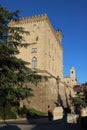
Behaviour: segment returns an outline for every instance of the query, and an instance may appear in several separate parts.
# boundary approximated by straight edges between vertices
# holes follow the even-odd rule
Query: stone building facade
[[[59,90],[63,98],[63,103],[66,104],[65,97],[65,87],[66,89],[64,82],[67,84],[67,78],[64,78],[63,73],[63,56],[62,37],[62,33],[59,29],[59,31],[55,31],[47,15],[45,14],[46,15],[41,15],[30,17],[25,18],[21,18],[18,23],[19,24],[12,22],[8,25],[12,26],[16,26],[23,27],[26,31],[30,31],[28,35],[23,35],[24,39],[25,39],[25,43],[27,43],[30,45],[26,48],[20,48],[20,53],[17,58],[21,58],[26,61],[30,63],[28,66],[30,68],[35,69],[38,73],[42,75],[50,76],[53,77],[48,80],[49,81],[44,81],[44,80],[36,86],[29,84],[29,87],[32,87],[34,91],[34,97],[31,98],[31,102],[29,104],[27,103],[28,106],[43,111],[47,111],[48,104],[49,106],[50,104],[52,108],[54,108],[58,98],[58,90]],[[61,83],[57,82],[57,77],[58,75],[61,80]],[[73,74],[71,72],[71,78],[73,78]]]
[[[76,76],[76,72],[74,67],[71,67],[70,70],[70,76],[65,76],[63,79],[63,80],[67,85],[67,87],[68,85],[70,90],[71,96],[75,96],[75,91],[74,93],[73,87],[78,84]]]

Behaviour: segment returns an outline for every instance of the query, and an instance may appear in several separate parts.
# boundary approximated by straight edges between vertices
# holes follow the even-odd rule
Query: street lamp
[[[58,75],[56,79],[57,83],[58,93],[58,105],[60,105],[60,100],[59,87],[60,77]]]

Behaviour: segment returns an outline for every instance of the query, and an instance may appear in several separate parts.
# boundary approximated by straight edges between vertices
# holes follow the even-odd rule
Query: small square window
[[[37,48],[32,48],[32,53],[37,53]]]

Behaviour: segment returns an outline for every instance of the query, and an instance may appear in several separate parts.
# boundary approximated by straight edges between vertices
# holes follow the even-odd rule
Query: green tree
[[[79,93],[76,93],[78,94],[74,97],[71,97],[70,99],[72,103],[75,107],[76,111],[77,109],[79,113],[80,111],[80,109],[84,107],[87,107],[87,82],[82,84],[81,83],[81,87],[79,84],[80,89]]]
[[[86,82],[82,84],[83,88],[83,92],[84,100],[86,103],[87,105],[87,82]]]
[[[30,32],[24,31],[25,30],[21,27],[13,27],[9,26],[9,21],[10,23],[12,19],[13,20],[16,22],[19,22],[19,15],[18,17],[19,11],[17,10],[14,12],[9,12],[5,7],[1,6],[0,7],[0,100],[0,104],[2,104],[4,108],[6,104],[9,103],[13,106],[18,105],[20,105],[20,100],[22,100],[26,98],[30,97],[33,95],[32,91],[33,90],[26,86],[28,82],[36,83],[41,80],[41,76],[39,75],[37,75],[37,73],[28,68],[27,65],[28,63],[24,61],[21,59],[19,59],[16,57],[19,53],[19,47],[26,47],[29,45],[25,43],[24,42],[23,34],[27,34],[26,35]]]

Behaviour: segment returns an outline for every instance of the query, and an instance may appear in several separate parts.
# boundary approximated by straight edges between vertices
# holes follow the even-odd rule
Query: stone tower
[[[54,107],[55,103],[56,102],[58,97],[57,89],[56,77],[59,76],[62,80],[63,78],[63,56],[62,37],[62,33],[59,29],[59,31],[55,31],[47,15],[45,14],[43,15],[39,15],[31,17],[23,18],[20,19],[18,23],[16,23],[13,21],[8,25],[11,26],[15,26],[22,27],[27,31],[29,31],[29,35],[23,35],[23,36],[25,40],[24,42],[29,44],[30,45],[26,48],[20,48],[20,54],[16,57],[21,58],[25,61],[29,62],[28,68],[35,69],[39,74],[48,76],[52,77],[46,82],[46,81],[41,82],[37,87],[33,85],[29,84],[29,87],[32,87],[34,91],[34,97],[32,97],[29,107],[33,107],[34,108],[42,111],[46,111],[47,110],[47,106],[50,105],[53,107]],[[38,101],[39,99],[39,103]]]
[[[70,83],[72,87],[77,84],[76,78],[76,74],[75,69],[76,68],[72,67],[70,69]]]
[[[31,17],[23,18],[19,20],[18,24],[13,22],[10,23],[10,26],[18,26],[22,27],[27,31],[29,31],[29,35],[23,35],[24,39],[25,39],[25,43],[28,43],[29,45],[29,47],[20,49],[20,53],[18,57],[23,59],[24,60],[29,62],[29,68],[31,68],[35,69],[40,72],[47,73],[55,77],[60,76],[60,78],[63,78],[63,55],[62,40],[62,32],[60,31],[55,31],[51,24],[49,19],[47,15],[46,14],[44,15],[39,15]]]
[[[70,78],[72,78],[76,79],[75,68],[73,67],[71,68],[70,69]]]
[[[25,30],[29,32],[29,34],[27,35],[23,35],[25,41],[23,41],[23,43],[27,43],[30,45],[26,48],[19,48],[20,53],[17,57],[22,59],[30,63],[28,66],[30,68],[37,71],[39,74],[51,77],[48,81],[44,81],[44,80],[41,82],[36,86],[32,84],[27,85],[33,89],[34,96],[30,99],[30,103],[28,104],[25,100],[23,103],[27,105],[27,107],[35,108],[35,109],[46,112],[49,104],[53,109],[55,106],[55,104],[58,100],[58,88],[62,97],[64,106],[66,105],[66,94],[68,94],[69,90],[68,92],[69,89],[66,90],[66,84],[72,88],[76,83],[76,81],[75,70],[73,66],[70,70],[70,77],[64,77],[63,74],[63,56],[62,37],[62,33],[59,29],[59,31],[55,31],[47,15],[45,14],[43,15],[39,15],[31,17],[21,18],[18,23],[13,21],[9,23],[9,26],[19,27],[23,27],[24,29]],[[58,75],[61,82],[57,82],[57,79]],[[71,92],[72,91],[74,89],[70,89]]]

